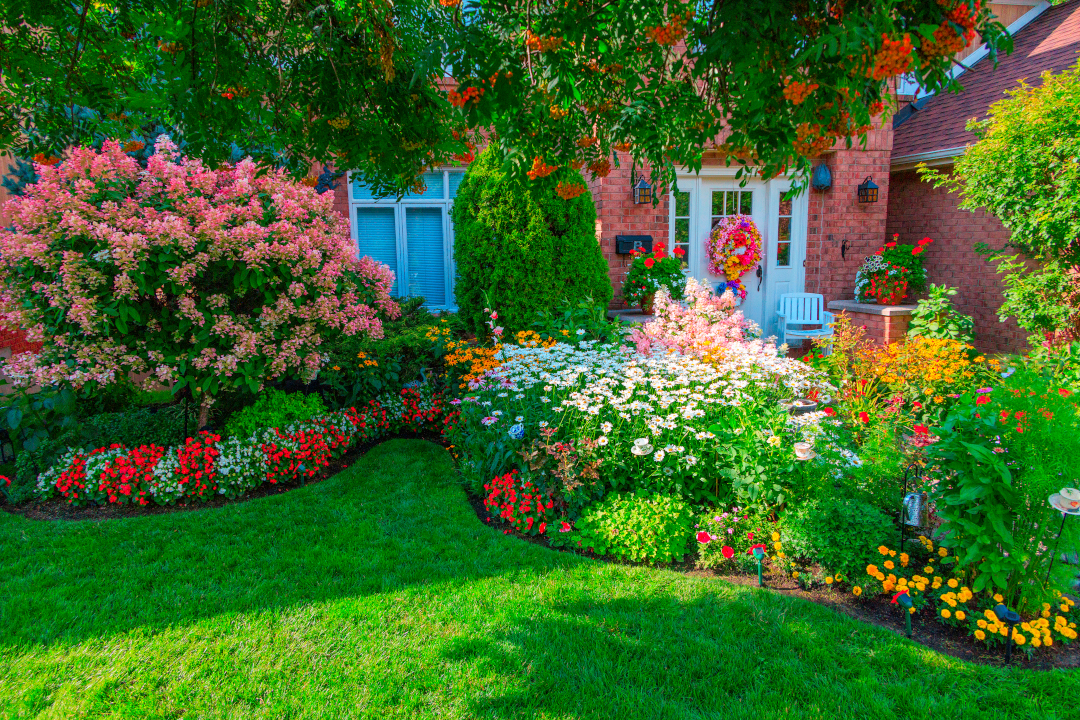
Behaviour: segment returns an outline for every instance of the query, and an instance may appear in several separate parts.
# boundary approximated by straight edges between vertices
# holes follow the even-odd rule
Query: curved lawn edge
[[[34,715],[244,717],[723,717],[940,717],[943,710],[992,717],[1069,718],[1080,676],[1063,670],[1035,673],[969,664],[799,598],[666,570],[601,563],[509,538],[476,518],[445,449],[424,441],[395,440],[381,443],[335,477],[282,494],[195,512],[127,518],[95,523],[38,523],[9,515],[0,516],[0,577],[6,578],[0,613],[0,716]]]

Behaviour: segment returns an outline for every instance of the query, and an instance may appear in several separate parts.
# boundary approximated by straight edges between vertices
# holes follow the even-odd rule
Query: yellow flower
[[[931,566],[926,566],[923,571],[929,575],[932,575],[935,569]]]
[[[1026,637],[1020,633],[1014,633],[1013,638],[1014,643],[1019,646],[1024,645],[1027,641]]]
[[[925,591],[927,585],[923,582],[919,582],[916,584],[916,588],[921,592]]]
[[[947,619],[951,617],[951,613],[950,610],[946,609],[941,609],[940,613],[942,617]]]
[[[981,641],[985,640],[986,635],[984,631],[980,629],[975,631],[974,635],[977,640]]]
[[[778,555],[778,557],[782,559],[786,557],[784,553],[783,552],[779,552]]]
[[[336,365],[331,368],[336,371],[340,371],[340,367]]]
[[[1044,637],[1043,642],[1044,646],[1051,647],[1053,644],[1052,638],[1048,637]]]
[[[775,550],[780,551],[782,548],[782,543],[778,542],[774,542],[776,543],[773,543],[774,547]]]
[[[944,402],[944,397],[942,396],[935,396],[934,398],[934,402],[938,404]]]
[[[980,618],[976,623],[979,628],[985,628],[987,627],[987,623],[985,619]]]
[[[1041,647],[1042,643],[1040,639],[1036,637],[1031,640],[1032,647],[1037,647],[1035,648]]]
[[[957,580],[955,579],[950,579],[947,584],[951,588],[957,588],[959,584]]]
[[[890,560],[888,560],[884,562],[884,567],[887,569],[891,570],[895,567],[894,563]]]
[[[909,614],[914,615],[916,611],[917,610],[913,607],[912,607],[908,609]]]
[[[957,620],[961,620],[962,621],[966,619],[966,615],[964,611],[957,611],[955,614]]]
[[[862,591],[861,587],[857,586],[854,586],[852,590],[853,594],[857,597],[861,595]]]
[[[885,592],[890,592],[895,588],[895,584],[890,581],[885,581],[883,584],[883,588]]]
[[[838,583],[839,582],[843,581],[843,577],[841,573],[836,573],[835,575],[835,579]]]
[[[799,576],[799,572],[795,571],[793,571],[792,574],[793,579],[797,579]]]
[[[988,609],[984,611],[984,615],[986,619],[992,622],[997,623],[999,620],[993,610]]]
[[[947,557],[948,553],[947,549],[943,547],[938,549],[938,555],[943,558]]]
[[[889,556],[894,557],[896,556],[896,551],[894,550],[889,550]]]
[[[1060,610],[1063,612],[1068,612],[1069,608],[1069,606],[1064,603],[1060,605]]]
[[[900,553],[900,561],[902,566],[906,567],[910,560],[909,556],[905,553]]]
[[[1003,596],[999,594],[995,594],[994,593],[993,598],[995,601],[1000,603],[1003,602]]]
[[[825,582],[827,585],[831,585],[834,581],[833,577],[830,576],[825,578]]]

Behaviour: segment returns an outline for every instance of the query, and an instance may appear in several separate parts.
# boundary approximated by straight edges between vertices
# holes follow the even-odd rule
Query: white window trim
[[[454,260],[454,229],[451,214],[453,200],[450,196],[450,174],[464,174],[464,168],[443,168],[432,172],[441,172],[443,176],[443,190],[441,198],[425,197],[390,197],[374,199],[353,199],[353,177],[360,174],[355,171],[348,172],[346,188],[349,212],[350,235],[353,243],[359,253],[359,241],[356,223],[356,207],[392,207],[396,211],[394,216],[396,247],[399,274],[397,278],[398,290],[401,297],[409,297],[407,237],[405,208],[438,208],[442,210],[445,271],[445,303],[436,305],[425,301],[425,307],[434,310],[457,311],[454,292],[456,280],[456,266]]]

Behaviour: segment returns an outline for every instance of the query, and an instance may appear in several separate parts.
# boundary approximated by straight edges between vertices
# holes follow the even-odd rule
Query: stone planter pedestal
[[[837,314],[843,313],[847,315],[852,325],[865,327],[867,338],[878,344],[888,344],[902,339],[907,331],[915,305],[884,305],[861,303],[850,301],[830,301],[827,309]]]

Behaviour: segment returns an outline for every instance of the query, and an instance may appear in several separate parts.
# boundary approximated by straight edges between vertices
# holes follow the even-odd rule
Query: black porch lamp
[[[878,186],[872,181],[872,177],[868,176],[863,183],[858,186],[857,194],[859,203],[872,203],[878,201]]]
[[[631,180],[632,200],[634,204],[648,204],[653,202],[653,189],[646,179],[644,175],[640,176],[635,180],[635,170],[632,166],[631,173]]]

